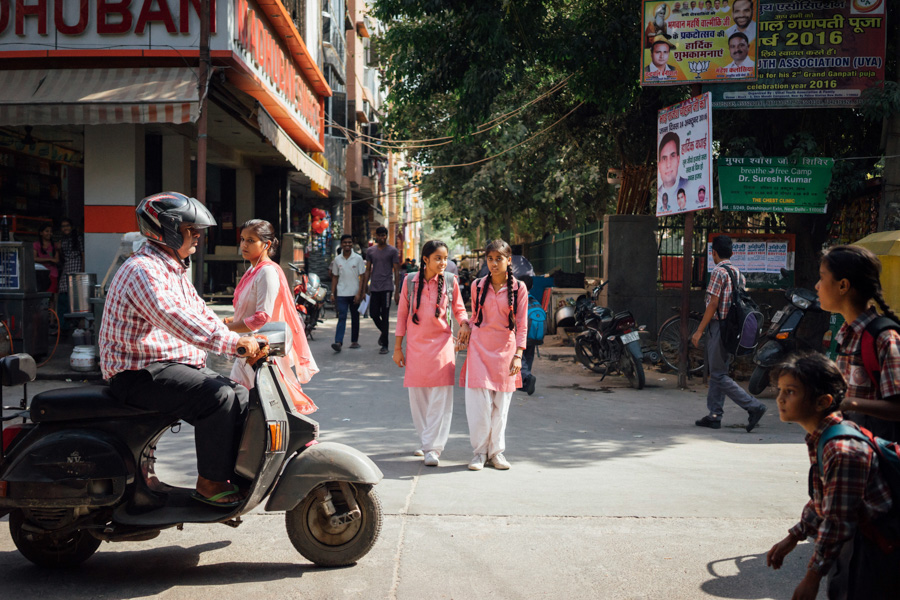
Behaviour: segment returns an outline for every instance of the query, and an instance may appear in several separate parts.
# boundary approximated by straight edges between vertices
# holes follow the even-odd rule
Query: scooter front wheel
[[[762,393],[767,388],[770,383],[769,377],[770,369],[759,366],[757,366],[751,376],[748,387],[748,390],[751,394],[756,395]]]
[[[53,568],[65,568],[77,566],[92,556],[100,546],[101,540],[93,536],[87,530],[79,530],[58,536],[50,532],[37,533],[25,528],[26,520],[21,510],[15,510],[10,513],[9,522],[9,527],[12,539],[19,552],[27,559],[40,567]]]
[[[319,566],[335,567],[353,564],[369,552],[380,534],[383,519],[381,503],[372,486],[368,485],[341,484],[337,482],[329,482],[316,487],[293,509],[286,512],[286,528],[290,541],[299,553]],[[345,490],[349,490],[352,498],[345,498]],[[358,509],[358,515],[353,509],[354,504]],[[328,498],[328,502],[323,502],[323,498]],[[331,507],[334,513],[329,515]]]

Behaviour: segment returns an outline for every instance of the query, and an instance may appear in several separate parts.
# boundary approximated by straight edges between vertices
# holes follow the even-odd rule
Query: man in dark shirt
[[[365,275],[370,301],[369,309],[373,320],[381,333],[379,338],[380,354],[388,354],[388,343],[389,323],[392,292],[394,292],[395,301],[399,301],[399,272],[400,258],[398,250],[386,244],[388,229],[382,226],[376,229],[375,238],[376,244],[368,249],[366,253],[367,266]]]

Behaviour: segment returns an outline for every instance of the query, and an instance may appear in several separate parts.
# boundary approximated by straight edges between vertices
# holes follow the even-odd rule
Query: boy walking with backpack
[[[815,546],[805,576],[794,591],[793,598],[815,600],[823,576],[828,575],[827,594],[828,599],[886,600],[896,598],[900,585],[900,555],[898,531],[897,491],[900,487],[900,465],[896,444],[886,444],[844,418],[838,407],[847,390],[847,384],[835,364],[822,355],[812,353],[792,357],[773,371],[778,387],[778,410],[782,421],[798,423],[807,432],[806,441],[811,467],[809,477],[809,500],[802,512],[800,521],[790,529],[786,537],[771,548],[767,554],[767,565],[778,570],[787,555],[803,540],[813,537]]]
[[[523,275],[520,280],[529,291],[528,302],[528,334],[526,340],[526,347],[523,353],[521,374],[524,385],[518,390],[524,391],[529,395],[533,395],[536,385],[536,377],[532,372],[535,353],[538,346],[543,344],[545,329],[546,314],[539,301],[530,294],[533,282],[531,276]]]
[[[712,256],[716,265],[710,276],[710,281],[706,291],[706,309],[699,325],[691,340],[694,346],[699,348],[702,334],[709,326],[709,334],[706,344],[706,359],[709,370],[709,386],[707,398],[708,415],[694,422],[697,426],[715,429],[720,429],[724,410],[724,399],[726,395],[739,406],[748,412],[749,416],[746,432],[750,432],[755,428],[768,408],[738,385],[728,374],[729,364],[734,358],[725,348],[722,337],[722,325],[732,307],[732,296],[737,292],[733,289],[731,273],[741,289],[745,284],[745,277],[729,262],[732,255],[732,239],[725,235],[720,235],[712,240]]]

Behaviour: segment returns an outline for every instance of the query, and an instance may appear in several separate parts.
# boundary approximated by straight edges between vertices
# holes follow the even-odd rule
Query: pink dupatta
[[[292,347],[285,357],[275,358],[275,363],[287,387],[297,411],[302,414],[309,414],[318,409],[311,398],[302,391],[301,384],[306,383],[319,371],[308,344],[303,324],[297,313],[292,293],[282,269],[274,262],[266,260],[246,272],[237,286],[234,296],[235,320],[244,320],[263,308],[256,306],[256,298],[251,294],[247,293],[252,283],[264,268],[272,268],[278,277],[279,287],[272,312],[269,316],[269,322],[285,322],[292,332],[293,342]],[[244,359],[236,359],[231,378],[249,388],[253,387],[253,379],[252,370]]]

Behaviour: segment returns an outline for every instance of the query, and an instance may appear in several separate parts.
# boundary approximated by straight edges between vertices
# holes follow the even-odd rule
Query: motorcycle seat
[[[114,418],[131,417],[154,413],[158,411],[150,411],[128,405],[119,400],[107,386],[89,386],[80,388],[57,389],[43,392],[34,396],[31,402],[30,413],[31,420],[36,423],[103,418]]]

